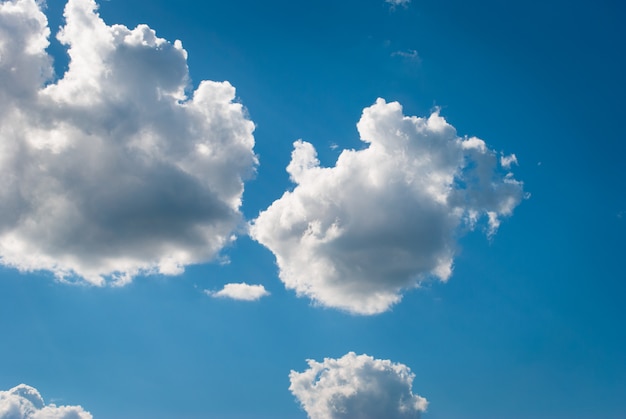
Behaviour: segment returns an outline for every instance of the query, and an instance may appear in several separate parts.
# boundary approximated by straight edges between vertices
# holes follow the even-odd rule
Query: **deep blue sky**
[[[9,268],[0,269],[0,390],[25,382],[58,404],[80,404],[98,418],[150,417],[273,418],[307,417],[288,390],[290,369],[303,370],[307,358],[339,357],[351,350],[406,364],[417,375],[412,389],[430,402],[425,418],[618,418],[626,416],[626,318],[624,270],[626,219],[623,122],[626,64],[624,7],[616,1],[589,2],[556,0],[519,2],[442,0],[436,2],[416,1],[393,10],[382,1],[219,1],[113,0],[100,3],[100,15],[109,24],[148,24],[163,39],[183,41],[193,85],[203,80],[231,81],[255,125],[255,149],[260,161],[256,177],[245,184],[243,214],[251,220],[291,186],[286,169],[294,141],[301,138],[316,145],[322,165],[333,165],[342,148],[363,148],[355,126],[363,110],[379,97],[402,103],[405,115],[427,115],[436,105],[460,135],[479,136],[492,148],[517,155],[516,177],[530,194],[490,241],[479,230],[462,237],[453,275],[446,284],[435,282],[410,292],[391,311],[375,316],[357,316],[313,306],[282,286],[271,252],[244,236],[224,251],[231,263],[190,266],[181,277],[141,277],[121,289],[58,285],[49,273],[21,274]],[[250,303],[210,298],[201,291],[240,281],[263,284],[272,296]],[[54,34],[62,21],[63,1],[48,0],[47,14]],[[50,48],[60,73],[68,61],[56,39]],[[418,61],[394,53],[416,50]]]

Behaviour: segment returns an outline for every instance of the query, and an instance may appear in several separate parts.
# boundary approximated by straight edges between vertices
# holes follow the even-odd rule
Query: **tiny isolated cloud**
[[[412,61],[419,61],[420,59],[419,55],[417,51],[418,50],[411,49],[407,50],[402,51],[402,50],[391,52],[391,56],[395,57],[399,57]]]
[[[215,292],[209,290],[205,290],[206,294],[216,298],[226,298],[245,301],[256,301],[271,294],[261,285],[250,285],[244,282],[245,283],[230,283],[225,285],[222,290]]]
[[[0,263],[24,271],[47,270],[62,280],[97,284],[124,284],[139,274],[159,273],[168,275],[181,273],[186,265],[214,259],[233,238],[233,232],[243,224],[240,209],[245,179],[253,176],[257,160],[254,151],[254,124],[241,104],[236,101],[235,90],[229,82],[202,81],[191,93],[186,53],[180,41],[170,42],[157,36],[147,24],[130,29],[122,25],[107,25],[98,14],[94,0],[68,0],[64,12],[65,23],[56,38],[68,49],[69,61],[68,71],[56,80],[47,50],[51,31],[39,0],[0,1],[0,208]]]
[[[385,2],[392,5],[392,7],[399,6],[408,6],[411,0],[385,0]]]
[[[45,404],[43,399],[39,392],[34,388],[25,384],[21,384],[7,391],[0,391],[0,419],[90,419],[94,417],[80,406],[57,406],[54,404]]]
[[[361,138],[369,147],[361,150],[342,150],[334,167],[321,167],[313,144],[296,140],[287,172],[296,186],[274,202],[250,224],[250,236],[274,252],[282,282],[299,295],[309,297],[317,304],[366,315],[384,312],[400,300],[405,290],[417,287],[425,280],[433,278],[446,282],[452,273],[457,240],[465,232],[482,225],[489,238],[495,234],[503,218],[510,216],[523,197],[523,184],[509,171],[512,161],[498,161],[499,154],[488,148],[484,141],[475,137],[459,137],[454,128],[436,111],[427,117],[405,116],[399,103],[378,99],[375,104],[365,109],[357,125]]]
[[[348,419],[352,418],[371,419],[416,419],[426,410],[428,403],[426,399],[412,392],[412,386],[415,376],[407,366],[387,360],[376,359],[367,355],[358,355],[351,352],[338,359],[326,358],[321,362],[307,360],[309,368],[303,372],[290,371],[290,388],[289,389],[298,400],[310,419]]]

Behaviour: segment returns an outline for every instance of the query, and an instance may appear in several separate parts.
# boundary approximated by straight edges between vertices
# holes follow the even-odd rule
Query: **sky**
[[[556,0],[519,2],[440,0],[253,1],[87,0],[0,0],[0,418],[469,418],[626,418],[626,318],[624,268],[626,222],[623,123],[626,64],[624,6],[613,0],[589,2]]]

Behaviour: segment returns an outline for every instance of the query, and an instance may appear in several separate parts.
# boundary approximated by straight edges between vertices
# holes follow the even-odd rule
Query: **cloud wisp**
[[[357,126],[361,137],[368,147],[362,150],[343,150],[334,167],[320,167],[314,147],[307,142],[297,141],[287,170],[296,186],[274,202],[250,224],[250,235],[271,250],[276,257],[280,278],[287,287],[321,305],[366,315],[384,312],[400,300],[404,290],[417,287],[424,279],[435,278],[445,281],[451,276],[457,240],[462,231],[474,229],[483,219],[488,236],[495,233],[503,217],[510,216],[523,197],[523,185],[499,162],[498,154],[476,137],[466,138],[458,137],[456,131],[437,111],[425,118],[403,116],[401,104],[378,99],[374,105],[365,109]]]
[[[417,419],[426,409],[428,403],[426,399],[412,392],[412,386],[415,376],[406,365],[385,360],[376,359],[367,355],[359,355],[351,352],[338,359],[326,358],[321,362],[307,360],[309,368],[303,372],[290,371],[290,389],[311,419],[347,419],[351,418],[372,419]]]
[[[172,43],[158,37],[146,24],[130,29],[122,25],[107,25],[99,16],[94,0],[69,0],[64,10],[65,24],[56,37],[67,47],[70,60],[67,73],[54,82],[50,56],[46,53],[50,31],[46,18],[36,0],[0,2],[0,178],[0,263],[23,271],[46,270],[67,281],[85,281],[92,284],[124,284],[140,273],[180,274],[186,265],[211,260],[233,239],[233,231],[243,222],[240,210],[244,179],[253,175],[257,161],[254,151],[253,124],[242,105],[235,101],[235,89],[227,82],[202,81],[188,98],[189,81],[186,52],[179,40]]]
[[[271,294],[261,285],[250,285],[244,282],[245,283],[230,283],[225,285],[222,290],[215,292],[209,290],[205,290],[206,294],[215,298],[225,298],[243,301],[256,301]]]
[[[411,1],[412,0],[385,0],[385,4],[386,3],[390,4],[392,8],[395,8],[397,6],[401,6],[408,7],[408,6]]]
[[[395,51],[391,53],[392,58],[393,57],[399,57],[406,61],[407,62],[415,63],[417,64],[421,63],[421,59],[417,51],[418,50],[410,49],[409,50],[401,51]]]
[[[25,384],[21,384],[7,391],[0,391],[0,418],[5,419],[92,419],[92,415],[80,406],[57,406],[54,404],[45,404],[43,399],[38,391],[34,388]]]

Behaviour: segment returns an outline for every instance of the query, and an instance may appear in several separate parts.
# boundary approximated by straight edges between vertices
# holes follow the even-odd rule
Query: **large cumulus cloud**
[[[43,399],[38,391],[34,388],[25,384],[21,384],[7,391],[0,391],[0,419],[91,419],[92,415],[80,406],[57,406],[54,404],[45,404]]]
[[[190,98],[185,95],[189,82],[185,51],[179,41],[172,43],[160,38],[145,24],[132,29],[119,25],[108,26],[99,16],[93,0],[68,0],[64,14],[66,21],[57,38],[67,47],[70,59],[67,73],[54,82],[50,56],[46,52],[50,30],[36,0],[0,1],[0,208],[0,263],[23,270],[48,270],[67,280],[83,279],[95,284],[128,282],[135,274],[157,272],[165,274],[181,273],[185,265],[212,259],[232,238],[232,232],[241,221],[240,207],[244,179],[252,174],[255,164],[253,125],[242,106],[235,101],[235,89],[227,82],[202,81]]]
[[[326,358],[321,362],[307,360],[309,368],[301,373],[292,370],[290,374],[290,390],[297,398],[311,419],[400,419],[419,418],[421,413],[427,409],[427,399],[412,393],[412,384],[415,376],[406,365],[385,360],[376,359],[367,355],[358,355],[351,352],[338,359]]]
[[[478,138],[461,138],[437,111],[425,118],[403,116],[401,105],[378,99],[374,105],[364,110],[358,125],[360,136],[369,146],[362,150],[343,150],[334,167],[320,167],[314,147],[309,143],[297,141],[287,170],[296,187],[277,200],[251,223],[250,235],[275,253],[281,279],[287,287],[311,298],[319,304],[361,314],[381,313],[400,300],[403,290],[415,287],[426,278],[436,277],[444,281],[451,275],[456,241],[461,231],[474,228],[481,219],[486,220],[485,229],[489,235],[495,233],[502,217],[509,216],[522,198],[523,187],[499,161],[500,156]]]

